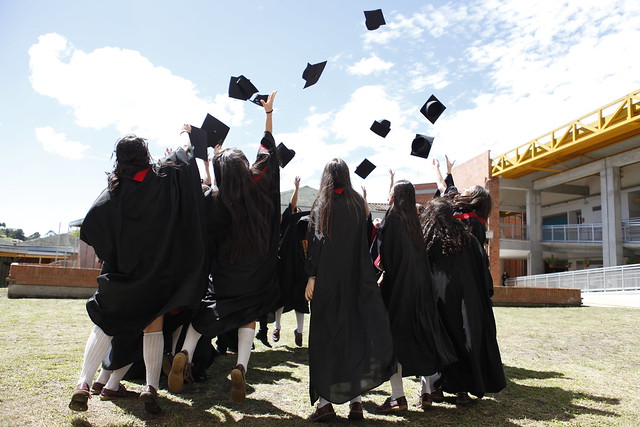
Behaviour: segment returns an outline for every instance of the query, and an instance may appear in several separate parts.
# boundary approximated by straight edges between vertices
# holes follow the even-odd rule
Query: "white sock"
[[[402,367],[399,362],[397,365],[397,372],[391,376],[390,380],[391,388],[391,399],[394,400],[398,399],[400,397],[404,396],[403,384],[402,375]]]
[[[176,352],[177,343],[179,339],[182,330],[182,326],[181,324],[172,334],[172,338],[171,351],[170,349],[171,354],[175,354]]]
[[[113,371],[102,368],[97,379],[96,378],[95,382],[103,384],[103,385],[107,383]]]
[[[146,368],[146,384],[152,386],[157,390],[159,387],[159,381],[161,372],[164,346],[164,340],[163,331],[158,332],[144,333],[143,336],[143,357]]]
[[[112,338],[104,333],[101,328],[96,325],[90,334],[85,347],[82,369],[78,383],[84,383],[91,384],[98,368],[109,350],[110,345]]]
[[[255,331],[253,328],[248,328],[242,327],[238,329],[238,343],[237,364],[241,364],[245,369],[245,373],[248,369],[248,364],[250,357],[252,344],[254,339]]]
[[[182,350],[186,350],[188,354],[188,362],[191,362],[192,360],[195,349],[199,340],[202,335],[194,329],[192,325],[190,324],[187,331],[183,345]]]
[[[420,395],[427,393],[432,393],[435,388],[434,383],[441,377],[441,373],[436,373],[432,375],[427,377],[423,376],[421,378],[421,386]]]
[[[330,402],[321,397],[319,399],[317,408],[319,409],[325,406],[330,403]]]
[[[274,328],[277,329],[281,329],[281,318],[283,313],[284,307],[279,307],[275,312],[275,323]]]
[[[120,382],[127,372],[133,363],[132,363],[113,371],[108,381],[105,385],[105,389],[106,388],[113,391],[117,391],[119,388]]]
[[[297,311],[295,311],[296,315],[297,325],[297,329],[296,329],[298,333],[303,333],[304,329],[304,313],[301,313]]]
[[[361,403],[361,396],[358,396],[350,400],[350,404],[355,403]]]

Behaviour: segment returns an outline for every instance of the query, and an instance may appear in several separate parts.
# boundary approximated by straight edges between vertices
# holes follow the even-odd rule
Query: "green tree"
[[[36,232],[32,234],[33,235],[28,236],[27,240],[31,240],[40,238],[41,236],[39,232]]]

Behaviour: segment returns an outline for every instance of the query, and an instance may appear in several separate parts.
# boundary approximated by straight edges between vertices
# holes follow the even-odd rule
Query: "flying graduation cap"
[[[262,107],[262,103],[259,101],[264,100],[266,103],[268,99],[268,95],[261,95],[259,94],[249,101],[257,105]]]
[[[258,92],[258,90],[245,76],[241,75],[238,77],[231,77],[229,87],[229,96],[233,98],[238,99],[245,101],[250,99],[252,95]]]
[[[302,77],[306,82],[304,88],[311,86],[317,83],[326,65],[327,61],[324,62],[313,64],[308,63],[307,66],[303,72]]]
[[[447,108],[432,94],[427,101],[422,107],[420,111],[433,125],[435,122],[443,112]]]
[[[391,129],[390,128],[390,121],[385,119],[386,120],[378,120],[374,121],[370,128],[371,131],[384,138],[387,136]]]
[[[357,167],[354,173],[364,179],[377,167],[367,159],[364,159]]]
[[[282,142],[277,146],[277,150],[280,166],[283,168],[292,160],[295,155],[296,154],[294,150],[290,149],[288,149]]]
[[[214,147],[217,145],[222,145],[228,134],[230,128],[222,122],[210,114],[207,114],[200,128],[193,126],[191,127],[190,140],[194,148],[194,155],[198,158],[205,160],[207,160],[207,147]]]
[[[381,26],[386,24],[383,14],[381,9],[376,9],[378,10],[364,11],[366,21],[365,19],[365,24],[368,30],[372,31],[377,29]]]
[[[427,159],[429,155],[434,139],[435,138],[426,135],[416,134],[416,136],[412,143],[411,148],[411,155]]]

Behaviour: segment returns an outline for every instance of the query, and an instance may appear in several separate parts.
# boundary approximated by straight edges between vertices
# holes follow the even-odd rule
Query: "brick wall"
[[[494,292],[493,301],[495,306],[580,306],[582,301],[580,289],[528,287],[494,286]]]
[[[19,263],[13,263],[10,267],[9,275],[7,279],[9,284],[26,285],[52,286],[73,287],[84,287],[97,288],[97,283],[96,278],[100,273],[100,269],[88,268],[70,268],[52,265],[43,265]]]

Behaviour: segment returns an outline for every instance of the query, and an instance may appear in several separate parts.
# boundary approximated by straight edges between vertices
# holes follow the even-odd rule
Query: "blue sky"
[[[244,74],[264,93],[278,89],[274,119],[274,136],[298,153],[282,174],[282,191],[292,189],[294,175],[301,175],[302,184],[317,188],[323,165],[333,157],[343,157],[352,169],[365,157],[378,166],[366,181],[352,174],[354,186],[366,185],[370,202],[386,201],[389,168],[396,170],[396,176],[416,183],[432,181],[431,162],[408,155],[416,132],[436,137],[431,156],[443,160],[445,153],[460,163],[489,149],[496,156],[639,88],[640,2],[635,0],[503,1],[493,0],[416,2],[412,1],[175,1],[45,1],[1,0],[0,5],[0,139],[3,154],[0,169],[0,221],[29,233],[66,230],[70,221],[82,218],[105,184],[116,138],[131,131],[149,139],[153,156],[161,157],[165,148],[179,145],[178,131],[183,123],[200,124],[208,112],[232,127],[224,146],[238,146],[252,159],[263,128],[264,113],[257,106],[227,97],[229,77]],[[432,93],[448,107],[434,126],[418,110]],[[302,72],[307,64],[329,61],[318,84],[303,90]],[[363,11],[381,8],[388,24],[373,32],[365,28]],[[384,139],[369,131],[372,121],[390,119],[392,132]]]

